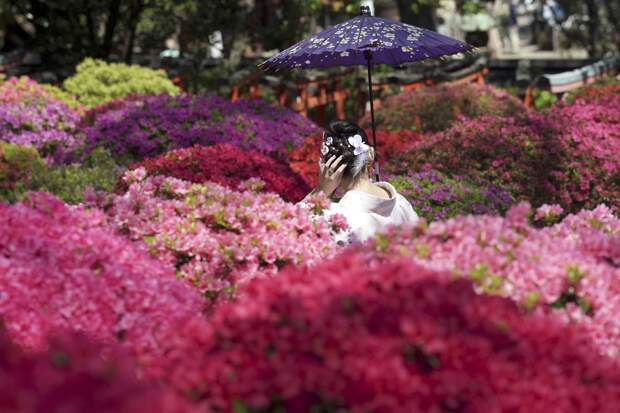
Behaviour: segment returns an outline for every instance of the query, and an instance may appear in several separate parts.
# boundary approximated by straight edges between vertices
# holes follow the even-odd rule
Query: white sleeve
[[[400,205],[404,215],[404,221],[407,223],[414,223],[418,221],[419,217],[413,208],[410,202],[400,194],[398,194],[398,202]]]

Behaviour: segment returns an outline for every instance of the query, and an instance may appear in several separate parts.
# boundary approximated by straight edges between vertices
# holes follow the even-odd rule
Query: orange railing
[[[279,105],[287,107],[307,117],[310,110],[314,110],[313,120],[319,125],[324,125],[327,105],[333,104],[337,118],[344,118],[346,101],[353,97],[351,89],[342,86],[343,79],[354,71],[350,70],[341,74],[310,80],[285,81],[281,80],[270,83],[266,81],[261,72],[257,72],[247,76],[234,84],[231,89],[230,100],[234,102],[242,98],[262,98],[266,93],[265,88],[270,89],[269,93],[275,96]],[[373,85],[373,92],[377,93],[374,101],[375,107],[380,107],[382,97],[396,92],[413,90],[425,86],[430,86],[438,84],[453,84],[476,83],[485,84],[485,77],[489,72],[486,66],[476,68],[474,72],[469,72],[460,77],[448,80],[439,80],[429,77],[425,77],[415,81],[381,80]],[[356,104],[358,116],[362,116],[365,112],[367,104],[367,90],[362,84],[363,82],[360,77]]]

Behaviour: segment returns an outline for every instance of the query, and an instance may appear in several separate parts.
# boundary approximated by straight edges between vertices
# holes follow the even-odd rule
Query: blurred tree
[[[397,0],[398,7],[400,12],[401,21],[416,26],[432,30],[436,30],[436,16],[435,11],[439,6],[441,0]]]
[[[87,56],[107,58],[114,52],[120,53],[126,61],[130,61],[133,49],[136,28],[142,12],[146,6],[155,6],[155,0],[23,0],[16,1],[7,0],[0,0],[0,12],[9,32],[18,33],[23,47],[40,52],[44,61],[52,66],[56,63],[76,62]]]
[[[569,17],[563,27],[564,33],[570,42],[574,42],[587,49],[590,57],[597,58],[609,53],[620,53],[620,2],[605,0],[557,0]]]

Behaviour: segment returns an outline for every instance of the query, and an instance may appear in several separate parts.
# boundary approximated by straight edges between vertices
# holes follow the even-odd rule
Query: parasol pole
[[[376,146],[376,131],[375,124],[374,107],[374,103],[372,83],[372,63],[371,65],[372,54],[370,50],[364,50],[364,56],[367,62],[368,78],[368,84],[370,104],[371,117],[372,131],[373,143],[372,143],[375,153],[374,164],[375,178],[375,182],[379,182],[379,175],[378,152]]]

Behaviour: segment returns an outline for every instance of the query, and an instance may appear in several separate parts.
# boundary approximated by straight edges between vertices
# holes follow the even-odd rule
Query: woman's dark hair
[[[321,161],[325,162],[333,156],[337,156],[344,155],[340,164],[344,163],[348,164],[343,173],[343,178],[348,179],[353,179],[358,178],[368,159],[368,155],[366,152],[355,156],[353,146],[349,143],[348,138],[356,135],[360,135],[363,143],[370,146],[367,135],[363,129],[353,122],[343,120],[331,121],[324,131],[323,143],[321,147]]]

